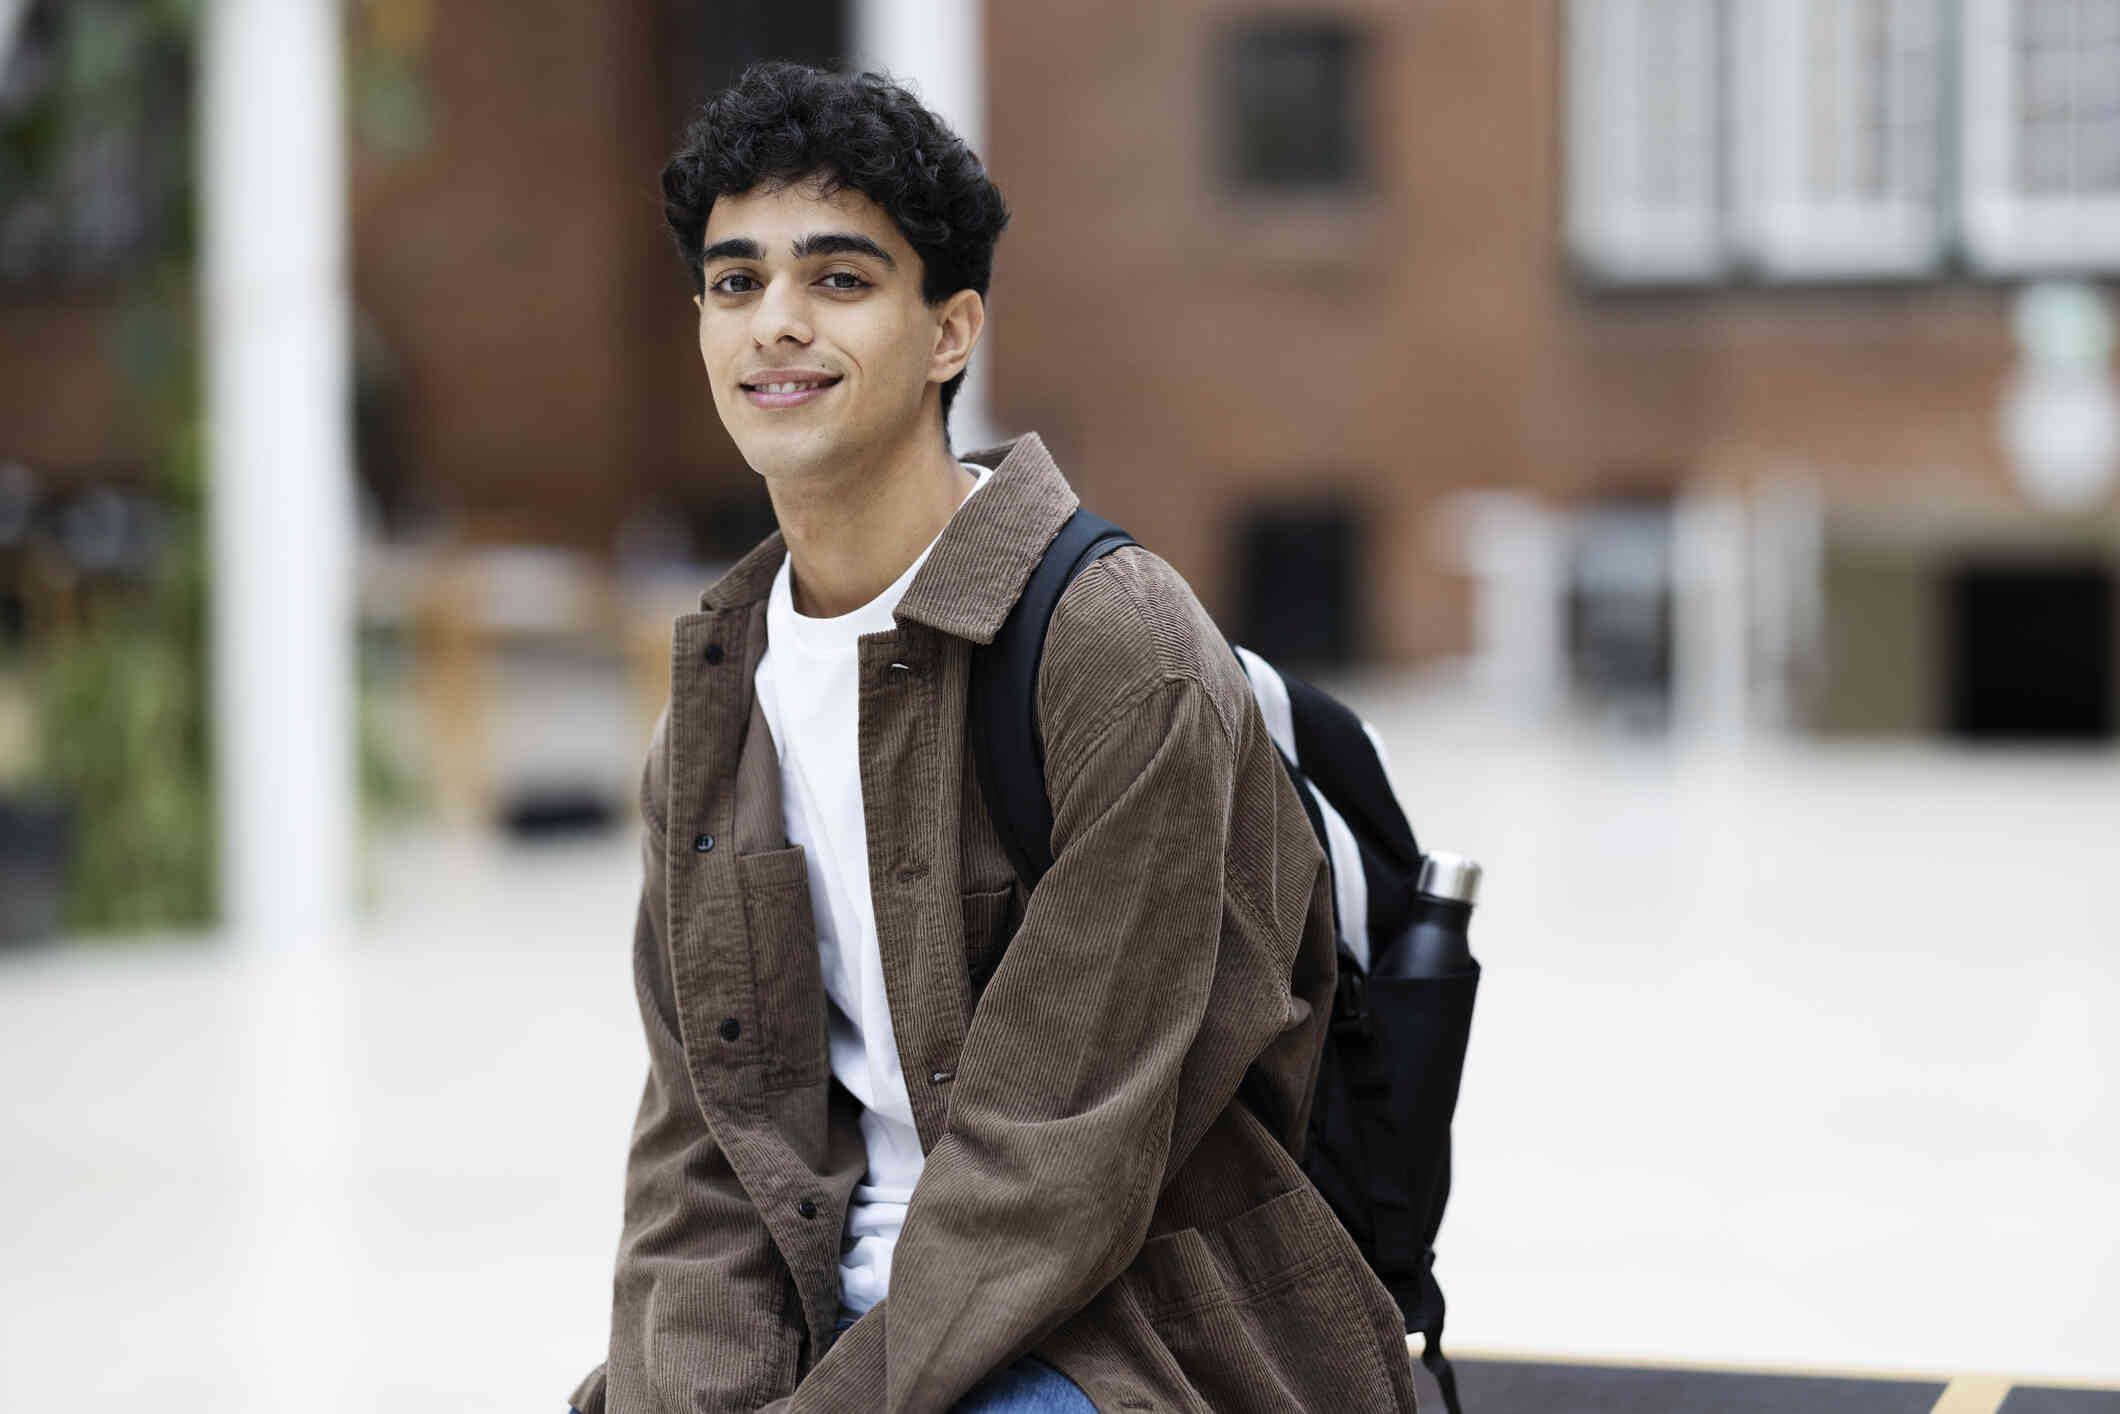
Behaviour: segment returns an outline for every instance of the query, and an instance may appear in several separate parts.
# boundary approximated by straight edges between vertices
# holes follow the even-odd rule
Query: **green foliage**
[[[349,99],[353,126],[361,138],[380,158],[402,157],[419,152],[431,142],[434,118],[422,74],[433,21],[433,0],[362,0],[351,38],[349,74]]]
[[[372,821],[414,812],[425,804],[425,797],[418,781],[399,759],[390,742],[379,710],[382,696],[402,682],[405,647],[396,631],[364,628],[357,642],[356,670],[358,682],[357,759],[359,794],[365,817]]]
[[[0,120],[0,162],[15,278],[94,277],[113,291],[106,350],[160,446],[151,488],[160,517],[160,549],[147,582],[96,585],[86,597],[82,623],[37,654],[40,773],[69,813],[70,856],[61,919],[69,930],[109,931],[205,925],[215,917],[216,855],[206,683],[206,569],[203,551],[198,359],[192,292],[192,83],[197,0],[73,0],[37,6],[24,23],[39,27],[46,80]],[[113,152],[141,203],[131,246],[84,236],[78,212],[112,177],[95,166]]]
[[[70,930],[104,931],[206,925],[215,916],[215,846],[197,624],[170,597],[133,607],[84,634],[47,664],[41,713],[45,770],[69,805],[72,844],[62,919]]]
[[[207,583],[200,525],[201,441],[196,416],[172,426],[159,475],[165,542],[149,586],[93,605],[89,622],[46,661],[40,717],[44,771],[67,803],[71,821],[71,854],[62,915],[69,930],[100,931],[207,925],[215,917],[215,826],[211,788],[211,742],[205,702]]]
[[[193,61],[199,0],[44,0],[31,5],[21,24],[18,90],[0,115],[0,251],[6,257],[0,276],[17,279],[51,276],[129,277],[164,263],[186,264],[191,250],[193,221],[190,126]]]

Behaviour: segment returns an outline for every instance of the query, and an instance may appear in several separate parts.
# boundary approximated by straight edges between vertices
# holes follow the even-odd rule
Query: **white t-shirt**
[[[771,588],[767,614],[767,648],[757,667],[754,684],[778,753],[788,841],[805,849],[823,981],[828,998],[829,1055],[833,1075],[860,1101],[868,1170],[851,1195],[840,1261],[842,1307],[857,1315],[878,1303],[888,1292],[892,1252],[924,1160],[899,1059],[884,980],[871,892],[858,753],[858,638],[894,628],[894,610],[934,545],[932,541],[894,583],[870,602],[840,617],[820,618],[798,614],[792,600],[791,560],[784,560]],[[979,479],[974,495],[990,474],[986,468],[965,464]]]

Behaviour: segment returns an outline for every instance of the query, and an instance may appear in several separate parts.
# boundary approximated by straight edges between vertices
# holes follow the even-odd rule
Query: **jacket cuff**
[[[606,1414],[606,1365],[599,1365],[585,1377],[569,1396],[570,1405],[577,1414]]]

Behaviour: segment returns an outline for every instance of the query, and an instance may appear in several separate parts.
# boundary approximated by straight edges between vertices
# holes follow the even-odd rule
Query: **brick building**
[[[1684,617],[1685,505],[1702,492],[1734,509],[1739,529],[1707,553],[1748,560],[1792,485],[1815,519],[1795,569],[1813,582],[1775,606],[1761,576],[1740,584],[1731,629],[1782,641],[1737,649],[1736,675],[1782,675],[1781,711],[1826,726],[1981,730],[1977,677],[2044,672],[2000,646],[2028,617],[2059,634],[2042,660],[2081,669],[2031,693],[2071,699],[2077,725],[2111,733],[2116,522],[2109,492],[2059,513],[2034,506],[2010,475],[1997,428],[2018,355],[2011,304],[2022,279],[2055,271],[2107,279],[2120,259],[2120,8],[2108,3],[1667,4],[1650,1],[1271,5],[1172,0],[1145,12],[1117,4],[1014,10],[991,34],[992,159],[1017,208],[997,291],[998,402],[1005,420],[1044,426],[1100,505],[1176,558],[1226,620],[1271,638],[1274,599],[1354,606],[1338,647],[1380,662],[1417,662],[1472,647],[1476,614],[1449,498],[1466,488],[1514,488],[1568,517],[1560,544],[1573,676],[1669,676]],[[1663,587],[1600,654],[1596,527],[1609,507],[1663,535]],[[1630,671],[1628,637],[1661,638]]]

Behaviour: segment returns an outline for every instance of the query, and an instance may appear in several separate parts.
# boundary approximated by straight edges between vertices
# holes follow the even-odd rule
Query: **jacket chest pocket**
[[[769,1092],[821,1083],[829,1067],[826,1016],[827,1001],[822,981],[805,853],[800,845],[738,858],[749,942],[763,1088]]]

